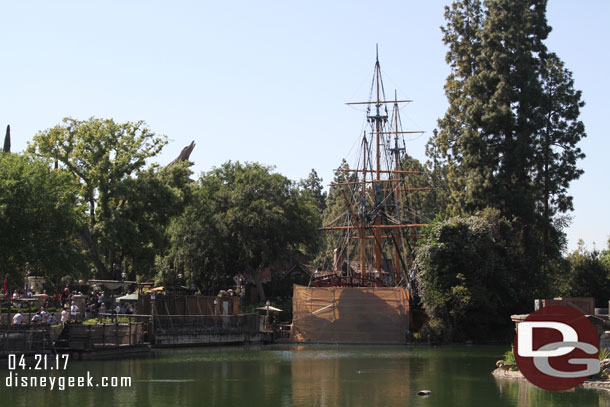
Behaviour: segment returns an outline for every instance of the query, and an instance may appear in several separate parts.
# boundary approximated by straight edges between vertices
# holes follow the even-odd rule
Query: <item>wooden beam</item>
[[[417,228],[427,226],[430,224],[399,224],[397,225],[370,225],[363,228],[366,229],[398,229],[413,228]],[[322,227],[321,230],[353,230],[355,229],[360,231],[360,227],[354,226],[349,225],[347,226],[340,226]]]

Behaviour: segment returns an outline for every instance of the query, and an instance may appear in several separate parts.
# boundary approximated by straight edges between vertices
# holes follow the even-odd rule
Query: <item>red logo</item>
[[[545,390],[558,391],[571,389],[581,384],[590,376],[599,372],[599,338],[596,330],[592,323],[580,312],[570,307],[564,306],[550,306],[531,313],[518,327],[514,342],[514,352],[516,363],[526,379],[535,385]]]

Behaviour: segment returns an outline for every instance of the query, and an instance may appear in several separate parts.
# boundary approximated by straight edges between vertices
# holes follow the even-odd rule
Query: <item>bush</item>
[[[477,342],[510,338],[514,332],[510,314],[529,311],[531,301],[539,294],[537,288],[544,284],[534,266],[528,264],[527,258],[518,242],[519,228],[501,216],[497,211],[488,209],[475,216],[453,218],[437,222],[428,229],[426,239],[418,249],[416,262],[419,268],[417,279],[420,297],[430,320],[428,329],[430,336],[440,338],[445,342],[470,340]]]

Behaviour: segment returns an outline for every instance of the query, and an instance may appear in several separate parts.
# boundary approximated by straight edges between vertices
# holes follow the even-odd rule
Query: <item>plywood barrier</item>
[[[405,343],[408,326],[408,299],[406,289],[398,287],[307,287],[295,285],[293,296],[293,323],[291,337],[292,341],[303,342],[371,343]]]

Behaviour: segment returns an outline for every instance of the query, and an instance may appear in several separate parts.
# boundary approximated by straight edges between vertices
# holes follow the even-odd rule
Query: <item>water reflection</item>
[[[250,406],[433,406],[610,406],[610,395],[601,391],[579,389],[569,392],[545,392],[524,381],[496,379],[489,373],[505,349],[501,347],[420,348],[399,346],[287,346],[204,348],[155,351],[155,357],[148,359],[96,362],[70,362],[67,371],[58,374],[75,376],[86,375],[87,370],[97,378],[104,376],[127,376],[133,379],[132,388],[100,389],[74,388],[63,391],[44,389],[5,388],[4,378],[10,372],[1,369],[0,395],[3,405],[18,406],[47,405],[74,406],[96,405],[171,406],[230,406],[246,404]],[[433,394],[427,398],[417,396],[416,391],[429,388]]]
[[[606,407],[610,406],[610,393],[605,390],[599,390],[578,388],[560,392],[551,392],[543,390],[533,385],[526,380],[518,380],[502,378],[495,378],[497,387],[501,396],[514,403],[513,405],[518,407],[541,406],[566,406],[570,405],[577,406],[594,406]]]

